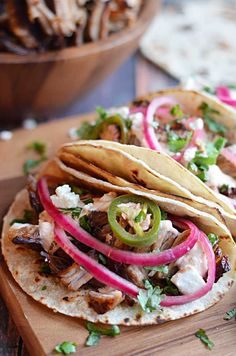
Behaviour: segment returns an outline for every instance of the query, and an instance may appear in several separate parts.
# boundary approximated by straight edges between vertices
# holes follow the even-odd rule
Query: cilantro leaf
[[[92,135],[94,128],[94,124],[86,122],[83,122],[80,127],[76,132],[77,136],[81,139],[90,139]]]
[[[174,132],[173,131],[169,131],[168,134],[168,143],[167,141],[170,151],[174,152],[178,152],[184,148],[187,145],[191,138],[192,134],[191,132],[188,132],[185,138],[183,138],[178,135]]]
[[[98,106],[97,108],[96,106],[96,111],[99,115],[99,117],[103,120],[105,120],[108,116],[108,114],[104,108],[100,106]]]
[[[205,344],[207,348],[211,350],[213,348],[214,344],[209,338],[206,333],[204,329],[199,329],[195,334],[195,336],[201,340],[203,344]]]
[[[30,150],[30,149],[34,151],[40,155],[40,156],[44,156],[46,152],[46,144],[42,142],[38,141],[35,141],[31,143],[26,146],[26,148]]]
[[[213,119],[211,115],[214,114],[214,115],[218,115],[220,114],[219,111],[216,110],[211,108],[207,103],[203,102],[199,107],[199,108],[202,112],[203,117],[210,131],[214,132],[215,133],[219,133],[224,134],[227,130],[225,126],[217,122]]]
[[[151,283],[147,280],[145,280],[144,283],[146,290],[140,289],[139,293],[137,298],[141,306],[141,307],[145,312],[150,313],[156,310],[160,307],[160,303],[165,297],[165,295],[161,294],[162,290],[159,286],[153,287]]]
[[[167,220],[167,213],[161,209],[160,208],[161,216],[161,220]]]
[[[216,92],[215,89],[209,86],[206,86],[202,88],[202,90],[210,94],[215,95]]]
[[[90,332],[88,337],[87,337],[85,345],[88,346],[95,346],[99,343],[101,336],[101,335],[95,332]]]
[[[71,215],[73,219],[78,218],[79,218],[82,209],[78,207],[74,208],[60,208],[60,211],[64,213],[71,213]]]
[[[212,245],[213,246],[220,241],[219,240],[219,239],[217,235],[213,233],[209,233],[208,236],[208,238]]]
[[[169,269],[168,270],[168,266],[164,265],[159,265],[161,266],[148,266],[143,268],[146,270],[156,272],[161,272],[165,274],[167,274]]]
[[[36,168],[38,166],[44,161],[48,158],[44,157],[44,156],[39,159],[29,159],[24,162],[23,167],[23,171],[24,175],[28,175],[32,169]]]
[[[47,286],[45,285],[43,286],[42,286],[41,290],[43,291],[47,289]]]
[[[88,217],[85,215],[83,216],[79,219],[79,223],[82,229],[86,230],[87,232],[91,233],[92,230],[90,225],[89,222]]]
[[[96,324],[91,322],[87,322],[86,327],[89,332],[89,335],[86,341],[85,345],[88,346],[94,346],[98,344],[102,335],[111,336],[113,337],[120,334],[120,328],[116,325],[111,325],[110,327],[106,327],[97,325]]]
[[[235,318],[236,321],[236,308],[234,308],[226,312],[223,319],[226,320],[232,320],[230,319]]]
[[[181,109],[179,104],[177,104],[170,109],[170,114],[176,118],[180,119],[181,118],[183,117],[183,111]]]
[[[33,211],[26,209],[25,208],[23,218],[19,219],[14,219],[10,222],[10,226],[11,226],[15,223],[23,223],[21,224],[28,223],[32,223],[34,216],[34,215]]]
[[[61,353],[65,355],[69,355],[69,354],[77,352],[76,351],[76,346],[77,346],[75,342],[71,342],[65,341],[60,344],[56,345],[55,350],[56,352]]]
[[[100,263],[101,261],[101,264],[106,265],[107,263],[107,259],[103,254],[99,253],[98,255],[98,259]]]

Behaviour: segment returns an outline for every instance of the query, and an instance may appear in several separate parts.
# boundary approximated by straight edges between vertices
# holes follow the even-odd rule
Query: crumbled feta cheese
[[[190,162],[195,156],[197,149],[198,151],[197,147],[193,147],[186,149],[184,153],[183,157],[186,162]]]
[[[37,122],[36,120],[32,118],[29,118],[24,120],[22,125],[24,129],[31,130],[35,129],[37,126]]]
[[[199,274],[203,277],[205,276],[208,270],[208,266],[206,257],[202,248],[199,242],[197,242],[193,248],[185,255],[178,259],[175,263],[176,266],[180,269],[187,267],[185,266],[190,266],[194,267]]]
[[[129,118],[132,122],[132,127],[136,129],[142,129],[142,125],[144,116],[143,113],[139,112],[135,113],[131,114],[130,113]]]
[[[113,115],[118,114],[123,118],[125,119],[128,118],[129,114],[129,107],[125,106],[121,107],[113,107],[107,110],[108,115]]]
[[[194,130],[198,130],[196,129],[202,130],[204,127],[204,123],[202,119],[201,118],[197,118],[197,119],[189,124],[190,128]]]
[[[46,221],[39,220],[39,232],[42,243],[43,246],[46,251],[49,251],[54,241],[54,224]]]
[[[6,141],[11,140],[13,135],[11,131],[3,130],[5,131],[1,131],[0,134],[0,139],[4,141]]]
[[[194,293],[198,291],[205,286],[205,282],[198,272],[194,267],[188,265],[180,270],[175,274],[171,277],[171,282],[175,284],[181,293],[185,295]]]
[[[54,205],[59,208],[70,208],[83,207],[84,205],[80,200],[80,199],[79,195],[71,191],[71,187],[67,184],[66,184],[62,186],[58,186],[55,191],[56,194],[51,196],[51,199]]]
[[[25,223],[20,223],[14,222],[16,223],[12,224],[11,228],[16,229],[20,229],[24,227],[33,226],[31,224]]]
[[[216,165],[211,165],[210,167],[209,165],[208,176],[208,185],[213,189],[215,189],[222,186],[224,184],[228,185],[230,187],[236,187],[236,183],[235,179],[228,175],[222,172],[220,168]]]
[[[74,140],[74,139],[78,139],[77,129],[78,130],[76,127],[73,127],[69,129],[68,134],[69,137]]]

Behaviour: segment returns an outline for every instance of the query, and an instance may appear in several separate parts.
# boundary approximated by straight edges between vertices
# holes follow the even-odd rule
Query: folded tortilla
[[[38,270],[38,253],[13,244],[11,238],[10,222],[15,218],[22,216],[24,209],[30,208],[27,191],[23,190],[18,194],[4,219],[2,238],[2,249],[5,260],[11,273],[16,281],[25,292],[37,301],[56,311],[66,315],[85,319],[91,321],[111,324],[136,325],[158,324],[164,321],[179,319],[202,311],[219,301],[230,288],[234,281],[236,266],[236,249],[235,244],[227,227],[213,215],[198,210],[185,200],[169,194],[153,191],[136,183],[128,182],[122,177],[110,174],[101,169],[92,176],[90,171],[94,167],[84,160],[79,168],[70,167],[74,164],[67,164],[58,158],[51,162],[41,174],[62,178],[67,182],[85,185],[94,190],[109,192],[114,191],[121,194],[129,193],[149,198],[155,202],[166,211],[173,214],[190,218],[200,228],[206,233],[211,232],[219,235],[222,252],[228,256],[231,264],[231,271],[224,274],[214,285],[212,290],[202,298],[181,306],[165,307],[160,310],[149,313],[144,313],[138,304],[132,307],[121,304],[114,309],[104,314],[98,314],[90,307],[87,299],[88,289],[81,287],[77,292],[70,292],[53,277],[40,274]],[[133,164],[133,159],[125,159],[125,163]],[[114,181],[110,184],[109,177],[113,176]],[[124,166],[125,170],[129,166]]]

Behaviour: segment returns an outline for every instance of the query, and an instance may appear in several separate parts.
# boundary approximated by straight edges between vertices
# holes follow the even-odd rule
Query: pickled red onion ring
[[[81,251],[74,245],[72,243],[69,238],[61,228],[56,225],[54,230],[55,234],[55,240],[58,245],[77,263],[82,266],[95,278],[99,281],[109,286],[119,290],[125,293],[134,297],[137,297],[139,290],[137,286],[123,278],[111,271],[101,264],[100,265],[97,261]]]
[[[228,87],[224,86],[218,86],[216,89],[216,94],[219,100],[223,102],[228,105],[235,107],[236,107],[236,100],[231,97],[230,91]]]
[[[175,106],[176,102],[173,98],[167,97],[158,97],[154,99],[153,99],[149,105],[143,120],[143,130],[145,139],[149,148],[156,150],[160,152],[163,151],[162,148],[157,139],[153,125],[154,117],[154,116],[158,109],[162,106],[170,105]]]

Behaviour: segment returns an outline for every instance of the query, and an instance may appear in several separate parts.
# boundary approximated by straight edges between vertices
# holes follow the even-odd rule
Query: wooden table
[[[92,111],[99,105],[106,107],[121,105],[127,102],[136,96],[141,95],[149,91],[157,90],[163,88],[176,85],[177,83],[175,80],[164,73],[137,53],[133,56],[120,68],[113,75],[108,78],[99,86],[72,107],[66,112],[61,113],[60,118],[67,116],[75,115],[87,112]],[[0,356],[28,355],[21,338],[0,296]],[[4,166],[2,163],[0,174],[0,178],[8,178],[8,174],[10,177],[10,171],[4,173]]]

